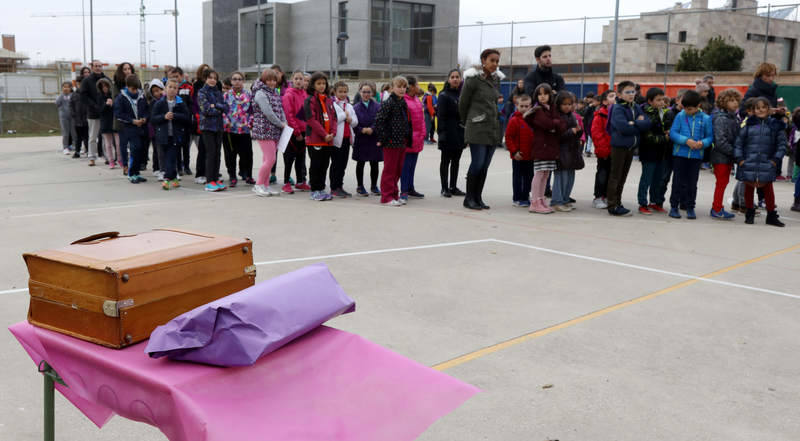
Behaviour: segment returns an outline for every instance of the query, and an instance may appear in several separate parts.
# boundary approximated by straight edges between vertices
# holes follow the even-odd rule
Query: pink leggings
[[[531,195],[531,203],[539,199],[544,199],[545,190],[547,181],[551,171],[547,171],[535,171],[534,176],[532,180],[531,186],[532,190]]]
[[[256,185],[268,185],[270,172],[276,160],[276,156],[277,142],[274,140],[257,140],[258,143],[262,151],[262,163],[259,169]]]
[[[105,157],[110,163],[114,160],[116,152],[116,162],[122,164],[122,158],[118,133],[103,133],[103,144]]]

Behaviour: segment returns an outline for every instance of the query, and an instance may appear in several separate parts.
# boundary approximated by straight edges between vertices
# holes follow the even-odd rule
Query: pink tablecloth
[[[416,438],[438,419],[452,411],[477,392],[476,388],[412,361],[350,333],[323,326],[281,349],[266,356],[250,367],[224,368],[149,358],[143,352],[146,341],[122,350],[112,350],[21,322],[9,328],[35,362],[48,361],[69,387],[56,385],[59,391],[100,428],[115,414],[156,426],[172,441],[408,441]]]

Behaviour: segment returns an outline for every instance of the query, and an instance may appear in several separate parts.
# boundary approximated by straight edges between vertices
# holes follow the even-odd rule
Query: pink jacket
[[[412,125],[412,146],[406,148],[406,153],[418,153],[423,150],[426,131],[422,102],[418,98],[407,95],[404,96],[407,105]]]
[[[302,111],[304,102],[307,96],[306,91],[301,89],[289,88],[281,98],[288,126],[294,129],[294,135],[299,134],[305,135],[306,129],[306,122],[297,118],[298,113]]]

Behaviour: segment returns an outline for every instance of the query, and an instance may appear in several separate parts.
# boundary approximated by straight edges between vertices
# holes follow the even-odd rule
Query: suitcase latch
[[[256,265],[252,265],[245,267],[244,271],[247,275],[255,277],[256,275],[257,269]]]
[[[113,317],[119,317],[119,310],[126,307],[133,306],[135,301],[132,299],[127,299],[120,301],[114,301],[110,300],[104,301],[103,306],[103,311],[106,316]]]

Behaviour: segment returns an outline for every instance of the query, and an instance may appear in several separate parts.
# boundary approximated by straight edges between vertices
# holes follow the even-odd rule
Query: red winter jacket
[[[289,88],[281,98],[287,123],[294,131],[295,136],[299,134],[304,136],[306,131],[306,122],[297,118],[297,115],[300,111],[307,96],[307,92],[303,89]]]
[[[595,112],[591,126],[591,136],[595,151],[595,155],[599,158],[604,159],[609,157],[611,152],[610,137],[609,133],[606,130],[606,125],[608,117],[608,107],[602,106]]]
[[[532,151],[534,136],[533,130],[525,121],[521,112],[517,111],[513,114],[507,126],[505,134],[505,139],[508,150],[512,159],[517,152],[521,152],[522,159],[527,161],[532,160]]]
[[[526,123],[532,127],[534,134],[532,152],[532,159],[536,161],[555,160],[559,159],[560,145],[560,136],[566,129],[566,121],[559,116],[556,106],[551,106],[547,109],[536,103],[535,110],[532,114],[525,118]]]
[[[307,97],[304,103],[304,108],[307,126],[306,131],[306,144],[310,146],[333,146],[333,140],[326,142],[325,138],[327,134],[331,134],[335,137],[337,130],[337,118],[333,103],[334,98],[316,93],[312,96]],[[326,112],[323,112],[322,102],[324,101]],[[328,121],[324,119],[325,113],[327,113]]]

